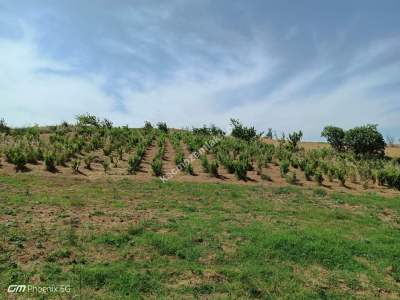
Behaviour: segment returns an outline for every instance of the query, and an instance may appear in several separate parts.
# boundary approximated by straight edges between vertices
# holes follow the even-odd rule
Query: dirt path
[[[164,174],[171,172],[176,166],[175,163],[175,152],[169,139],[166,139],[165,150],[165,155],[163,161],[163,170]]]
[[[144,155],[144,157],[140,166],[140,171],[134,176],[140,177],[144,176],[145,177],[153,177],[152,172],[151,163],[153,159],[156,155],[158,151],[158,147],[156,141],[154,140],[153,139],[152,143],[147,149]]]

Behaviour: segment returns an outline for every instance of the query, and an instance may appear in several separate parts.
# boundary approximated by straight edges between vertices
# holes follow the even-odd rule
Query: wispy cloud
[[[287,11],[282,3],[255,2],[249,5],[203,1],[198,3],[184,2],[139,1],[134,4],[120,1],[98,3],[95,8],[79,1],[38,2],[26,3],[17,1],[1,5],[0,22],[6,30],[0,30],[0,99],[3,115],[11,125],[45,124],[72,120],[76,114],[88,112],[113,119],[116,124],[142,125],[144,120],[169,122],[171,126],[179,127],[212,123],[225,127],[231,117],[236,117],[263,130],[270,127],[280,131],[304,130],[306,139],[318,139],[322,127],[329,123],[347,127],[365,123],[379,123],[382,130],[393,135],[400,135],[400,126],[398,122],[400,82],[400,55],[398,51],[400,44],[400,24],[389,5],[380,7],[386,18],[378,25],[370,22],[376,12],[361,5],[341,12],[341,21],[328,17],[335,4],[315,8],[323,18],[319,20],[315,14],[299,6]]]

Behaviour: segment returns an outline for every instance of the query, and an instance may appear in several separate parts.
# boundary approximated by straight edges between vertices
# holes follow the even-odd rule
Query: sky
[[[25,0],[0,0],[0,115],[10,126],[49,125],[64,121],[73,122],[77,114],[89,113],[112,120],[116,125],[143,126],[145,120],[155,123],[165,121],[171,127],[181,128],[213,123],[226,129],[231,118],[239,118],[245,125],[253,125],[262,132],[272,127],[278,134],[302,129],[306,140],[319,140],[322,128],[326,125],[336,125],[346,129],[368,123],[379,124],[379,131],[400,139],[400,4],[398,0],[279,1],[195,0],[142,1],[114,0]]]

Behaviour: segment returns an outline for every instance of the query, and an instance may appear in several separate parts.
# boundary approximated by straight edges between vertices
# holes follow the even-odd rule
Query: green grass
[[[71,296],[80,295],[82,299],[212,298],[223,299],[375,299],[387,297],[400,298],[400,197],[388,198],[374,194],[356,195],[330,192],[324,188],[306,189],[296,186],[269,188],[255,185],[202,184],[169,182],[164,184],[159,181],[137,182],[132,179],[93,181],[58,178],[50,180],[19,174],[0,177],[0,298],[7,298],[6,289],[9,284],[19,283],[48,285],[55,284],[71,284]],[[54,295],[45,295],[40,299],[53,299]],[[21,294],[19,299],[26,299],[26,295]]]

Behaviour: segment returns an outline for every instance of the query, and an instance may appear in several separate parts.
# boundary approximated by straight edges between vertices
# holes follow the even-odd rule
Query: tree
[[[146,134],[152,131],[153,127],[151,123],[152,122],[146,121],[145,122],[144,127],[144,131]]]
[[[77,115],[76,118],[79,126],[89,126],[100,127],[100,121],[96,116],[88,114],[80,114],[82,115]]]
[[[7,125],[4,119],[2,119],[4,118],[0,119],[0,133],[10,134],[8,133],[10,133],[10,129]]]
[[[230,121],[233,128],[231,134],[232,136],[249,142],[250,141],[262,135],[262,132],[261,134],[257,134],[256,128],[252,127],[244,127],[238,119],[233,119],[233,117]]]
[[[158,129],[163,132],[168,133],[168,127],[166,123],[167,122],[159,122],[157,125]]]
[[[356,155],[377,156],[384,156],[386,144],[382,135],[377,129],[377,124],[369,124],[362,126],[353,128],[345,132],[344,142],[347,149],[353,151]]]
[[[273,140],[271,139],[273,139],[273,135],[272,128],[268,128],[268,133],[267,131],[266,138]]]
[[[345,149],[344,139],[345,137],[345,132],[342,128],[333,126],[326,126],[323,130],[321,134],[321,136],[326,138],[331,147],[337,151],[344,151]]]
[[[290,150],[296,150],[298,146],[298,144],[301,140],[303,136],[302,130],[298,132],[294,132],[291,134],[289,134],[288,143],[289,141],[289,146]]]

